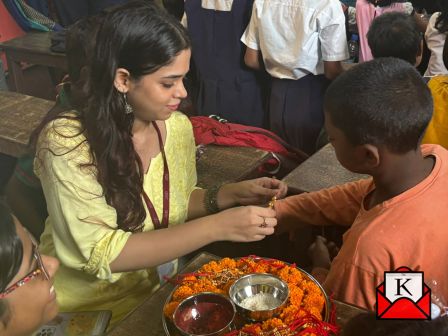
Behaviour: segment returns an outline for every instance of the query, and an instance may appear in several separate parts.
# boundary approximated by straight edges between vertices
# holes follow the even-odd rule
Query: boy
[[[286,230],[301,224],[326,225],[338,224],[348,227],[341,250],[333,261],[323,284],[329,294],[334,293],[336,299],[374,310],[376,287],[383,282],[384,272],[394,270],[401,266],[407,266],[416,271],[425,271],[425,281],[437,280],[439,291],[448,299],[448,263],[448,250],[446,246],[448,231],[446,220],[448,213],[448,152],[440,146],[432,145],[420,146],[421,137],[431,117],[432,101],[430,92],[419,73],[407,62],[392,58],[380,58],[354,67],[335,80],[327,91],[324,104],[326,129],[339,161],[344,167],[356,173],[369,174],[372,178],[351,183],[312,193],[293,196],[275,203],[280,229]],[[321,267],[330,264],[328,255],[323,255]]]
[[[394,57],[402,59],[417,67],[421,62],[423,47],[423,39],[416,21],[412,16],[399,12],[390,12],[377,17],[372,23],[367,34],[368,43],[374,58],[385,57]]]
[[[255,0],[250,22],[241,40],[246,46],[245,62],[250,68],[261,69],[263,65],[272,78],[272,85],[269,106],[270,129],[291,144],[311,155],[316,149],[316,141],[323,124],[323,95],[329,80],[336,78],[343,71],[340,61],[349,58],[346,39],[345,18],[341,4],[338,0],[301,0],[279,1]]]

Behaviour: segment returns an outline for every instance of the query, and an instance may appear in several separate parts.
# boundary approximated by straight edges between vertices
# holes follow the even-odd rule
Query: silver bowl
[[[220,294],[209,292],[203,292],[191,296],[183,300],[174,311],[173,318],[174,325],[181,334],[187,336],[217,336],[224,335],[231,331],[232,323],[235,317],[236,312],[234,304],[226,297]]]
[[[261,321],[272,318],[278,315],[287,302],[289,295],[289,289],[287,284],[279,278],[271,274],[259,273],[255,273],[246,275],[238,279],[229,289],[229,296],[235,305],[239,314],[245,318],[252,321]],[[253,302],[248,303],[247,299],[253,297],[252,301],[256,299],[257,294],[261,294],[263,296],[259,299],[268,299],[272,305],[267,306],[266,302],[259,302],[254,305],[256,306],[260,303],[261,308],[253,307]]]

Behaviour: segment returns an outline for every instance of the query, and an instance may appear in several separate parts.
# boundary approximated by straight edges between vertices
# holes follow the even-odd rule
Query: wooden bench
[[[291,193],[295,194],[305,192],[317,191],[326,188],[345,183],[369,177],[365,175],[353,173],[341,166],[336,157],[335,151],[331,145],[327,144],[286,176],[283,181],[287,183]]]
[[[11,76],[11,90],[23,93],[25,92],[25,81],[21,62],[49,67],[49,69],[56,68],[67,71],[67,62],[65,54],[61,53],[55,53],[50,50],[51,42],[51,32],[30,32],[17,38],[0,43],[0,47],[5,53],[8,65],[8,69]]]
[[[27,151],[27,145],[31,133],[38,125],[42,119],[54,104],[54,102],[13,92],[5,91],[0,91],[0,152],[16,157],[19,157]]]

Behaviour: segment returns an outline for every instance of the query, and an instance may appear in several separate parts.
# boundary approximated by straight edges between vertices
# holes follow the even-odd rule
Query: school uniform
[[[441,33],[436,27],[436,23],[441,13],[437,12],[432,15],[429,21],[425,35],[425,39],[427,43],[428,47],[431,52],[431,56],[429,62],[428,67],[425,73],[425,76],[430,77],[441,75],[448,75],[448,70],[445,66],[443,60],[443,50],[446,38],[447,38],[447,33]]]
[[[324,76],[324,68],[323,61],[340,61],[348,58],[345,24],[345,19],[340,2],[335,0],[255,0],[251,20],[241,40],[250,48],[261,52],[266,70],[272,77],[272,86],[269,107],[270,129],[291,144],[309,153],[315,152],[315,143],[323,124],[323,97],[328,82]]]
[[[248,68],[244,63],[244,45],[240,42],[240,38],[249,22],[253,0],[222,0],[218,1],[206,0],[187,0],[185,4],[186,23],[192,42],[192,55],[198,74],[199,87],[197,97],[197,110],[199,115],[206,115],[215,114],[232,122],[261,127],[265,126],[266,115],[263,94],[263,90],[267,83],[267,77]]]

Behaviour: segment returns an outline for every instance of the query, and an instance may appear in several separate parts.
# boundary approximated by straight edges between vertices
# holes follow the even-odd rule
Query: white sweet
[[[249,297],[245,298],[240,304],[240,306],[246,309],[253,311],[269,310],[278,307],[282,302],[276,298],[272,295],[267,293],[259,293]]]

